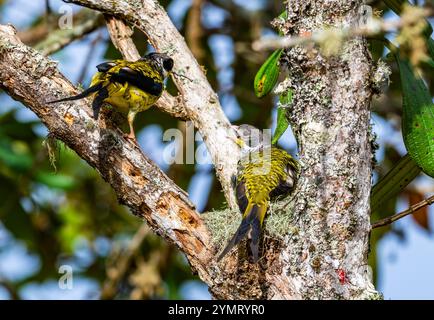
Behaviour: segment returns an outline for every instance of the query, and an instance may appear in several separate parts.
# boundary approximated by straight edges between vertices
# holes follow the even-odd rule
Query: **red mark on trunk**
[[[347,282],[347,277],[345,271],[342,269],[337,269],[337,272],[339,279],[340,284],[343,285]]]

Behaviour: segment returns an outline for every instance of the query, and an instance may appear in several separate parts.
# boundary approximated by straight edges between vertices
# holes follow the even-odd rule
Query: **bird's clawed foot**
[[[124,132],[123,136],[125,140],[126,138],[126,140],[131,142],[138,146],[138,144],[135,134],[133,133],[125,134]]]

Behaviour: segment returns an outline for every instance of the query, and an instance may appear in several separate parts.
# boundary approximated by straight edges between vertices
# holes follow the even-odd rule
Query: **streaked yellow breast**
[[[292,166],[296,166],[295,160],[287,153],[283,150],[272,147],[274,148],[264,150],[259,152],[251,153],[248,158],[241,161],[243,168],[242,172],[237,179],[245,181],[247,197],[252,203],[259,204],[263,204],[269,201],[270,195],[269,197],[270,192],[278,186],[280,182],[286,180],[286,168],[288,165]]]

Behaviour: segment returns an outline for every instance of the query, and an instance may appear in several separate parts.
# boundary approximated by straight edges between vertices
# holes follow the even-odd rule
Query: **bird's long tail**
[[[60,102],[78,100],[84,98],[90,95],[91,94],[96,92],[102,89],[104,84],[105,83],[101,82],[92,86],[91,86],[87,89],[81,93],[74,96],[72,96],[64,98],[58,100],[50,101],[45,102],[49,104]]]
[[[81,93],[77,95],[60,99],[59,100],[49,101],[46,103],[50,104],[60,102],[78,100],[86,97],[96,92],[98,92],[92,104],[93,112],[94,113],[93,117],[97,120],[99,115],[99,112],[103,103],[104,99],[108,97],[108,92],[107,87],[104,87],[104,82],[100,82],[90,87]]]
[[[251,233],[250,246],[253,257],[255,263],[259,260],[259,243],[262,226],[263,221],[267,210],[267,204],[261,205],[253,204],[249,202],[244,214],[242,221],[236,232],[228,244],[218,258],[218,261],[222,259],[225,255],[245,237],[251,228]]]

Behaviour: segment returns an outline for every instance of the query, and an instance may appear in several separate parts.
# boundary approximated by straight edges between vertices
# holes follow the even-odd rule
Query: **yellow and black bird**
[[[116,60],[102,63],[96,66],[98,71],[93,77],[89,88],[77,95],[49,102],[47,103],[52,103],[82,99],[90,95],[94,95],[92,106],[94,118],[98,119],[99,114],[101,107],[104,103],[108,103],[117,110],[127,115],[130,131],[127,137],[135,141],[135,134],[133,126],[134,119],[137,113],[147,110],[157,101],[164,91],[164,81],[171,72],[173,67],[174,61],[168,55],[154,52],[146,55],[134,62],[122,60]]]
[[[236,179],[234,179],[234,186],[238,205],[240,210],[243,214],[241,223],[236,232],[218,258],[219,261],[250,232],[250,248],[255,264],[259,258],[259,242],[263,223],[269,204],[270,200],[274,199],[279,196],[287,195],[294,189],[299,169],[298,162],[290,155],[285,151],[264,141],[264,137],[257,128],[249,125],[242,125],[240,126],[234,126],[238,136],[236,142],[241,148],[241,156],[239,161]]]

